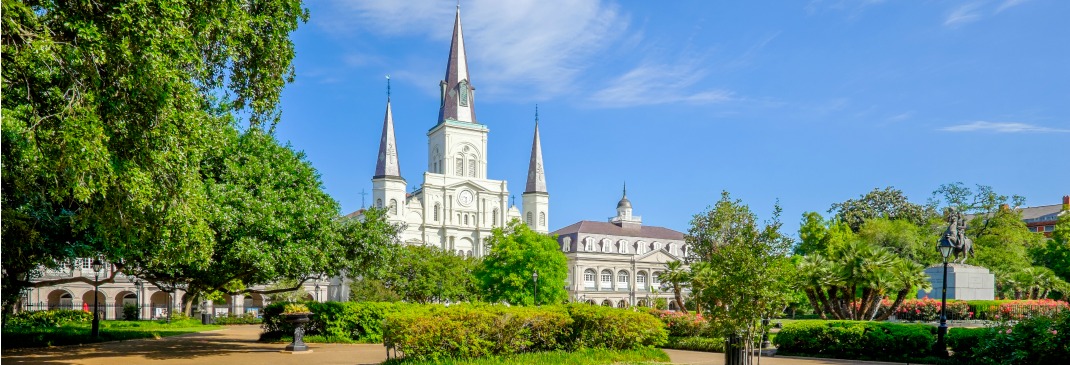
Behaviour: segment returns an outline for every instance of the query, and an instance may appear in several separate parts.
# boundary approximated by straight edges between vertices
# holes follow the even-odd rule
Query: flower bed
[[[941,300],[926,298],[920,299],[909,299],[904,301],[894,314],[896,319],[907,321],[917,321],[930,322],[939,320],[940,314]],[[975,313],[971,310],[967,301],[955,300],[947,300],[947,320],[966,320],[973,319]],[[882,303],[882,308],[889,308],[892,302],[886,299]]]

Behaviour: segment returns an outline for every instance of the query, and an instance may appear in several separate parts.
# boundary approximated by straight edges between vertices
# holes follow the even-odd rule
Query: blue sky
[[[1070,2],[1053,0],[930,1],[722,1],[474,0],[462,2],[462,18],[478,120],[490,128],[488,177],[507,180],[519,203],[524,184],[537,103],[551,206],[551,230],[582,220],[603,220],[612,215],[624,180],[635,211],[646,223],[686,231],[691,217],[716,201],[722,189],[743,200],[764,220],[779,199],[787,233],[794,235],[803,211],[826,212],[830,205],[887,185],[901,189],[915,202],[924,202],[941,183],[991,184],[999,193],[1023,195],[1029,205],[1057,204],[1070,190],[1070,65]],[[427,163],[427,131],[437,122],[439,82],[444,76],[455,7],[452,1],[309,1],[310,20],[294,34],[296,81],[284,90],[278,136],[304,152],[321,174],[326,189],[348,213],[361,207],[361,190],[370,191],[385,104],[385,75],[391,75],[393,108],[402,174],[412,186],[420,183]]]

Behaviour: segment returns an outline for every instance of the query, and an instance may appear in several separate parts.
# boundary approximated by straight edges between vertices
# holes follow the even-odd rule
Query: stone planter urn
[[[303,342],[304,328],[305,324],[309,322],[311,313],[287,313],[283,315],[285,322],[294,324],[295,328],[293,338],[293,342],[286,346],[286,351],[299,352],[310,351],[308,346]]]

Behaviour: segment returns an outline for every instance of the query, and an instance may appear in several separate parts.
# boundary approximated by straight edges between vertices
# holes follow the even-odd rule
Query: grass
[[[669,361],[668,355],[658,348],[643,348],[631,350],[583,349],[571,352],[561,351],[530,353],[499,357],[488,357],[473,359],[460,359],[428,360],[392,359],[382,363],[386,365],[527,365],[541,364],[594,365],[608,364],[621,365],[627,364],[638,365],[665,363]]]
[[[170,324],[158,321],[100,321],[100,336],[97,340],[91,337],[91,323],[71,323],[55,327],[22,328],[18,327],[4,326],[2,333],[2,341],[5,349],[87,344],[99,342],[137,339],[146,338],[157,338],[218,329],[223,327],[216,325],[202,325],[199,320],[174,320]]]

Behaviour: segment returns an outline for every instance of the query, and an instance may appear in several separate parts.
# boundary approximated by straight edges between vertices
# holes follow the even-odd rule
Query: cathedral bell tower
[[[375,207],[385,209],[389,220],[403,220],[405,215],[406,193],[406,181],[401,177],[391,109],[389,76],[387,78],[387,102],[375,173],[372,178],[373,188],[373,203]]]
[[[540,139],[538,110],[536,106],[535,119],[535,128],[531,151],[526,187],[525,191],[522,195],[523,221],[533,230],[540,233],[548,233],[549,213],[549,195],[547,191]]]

